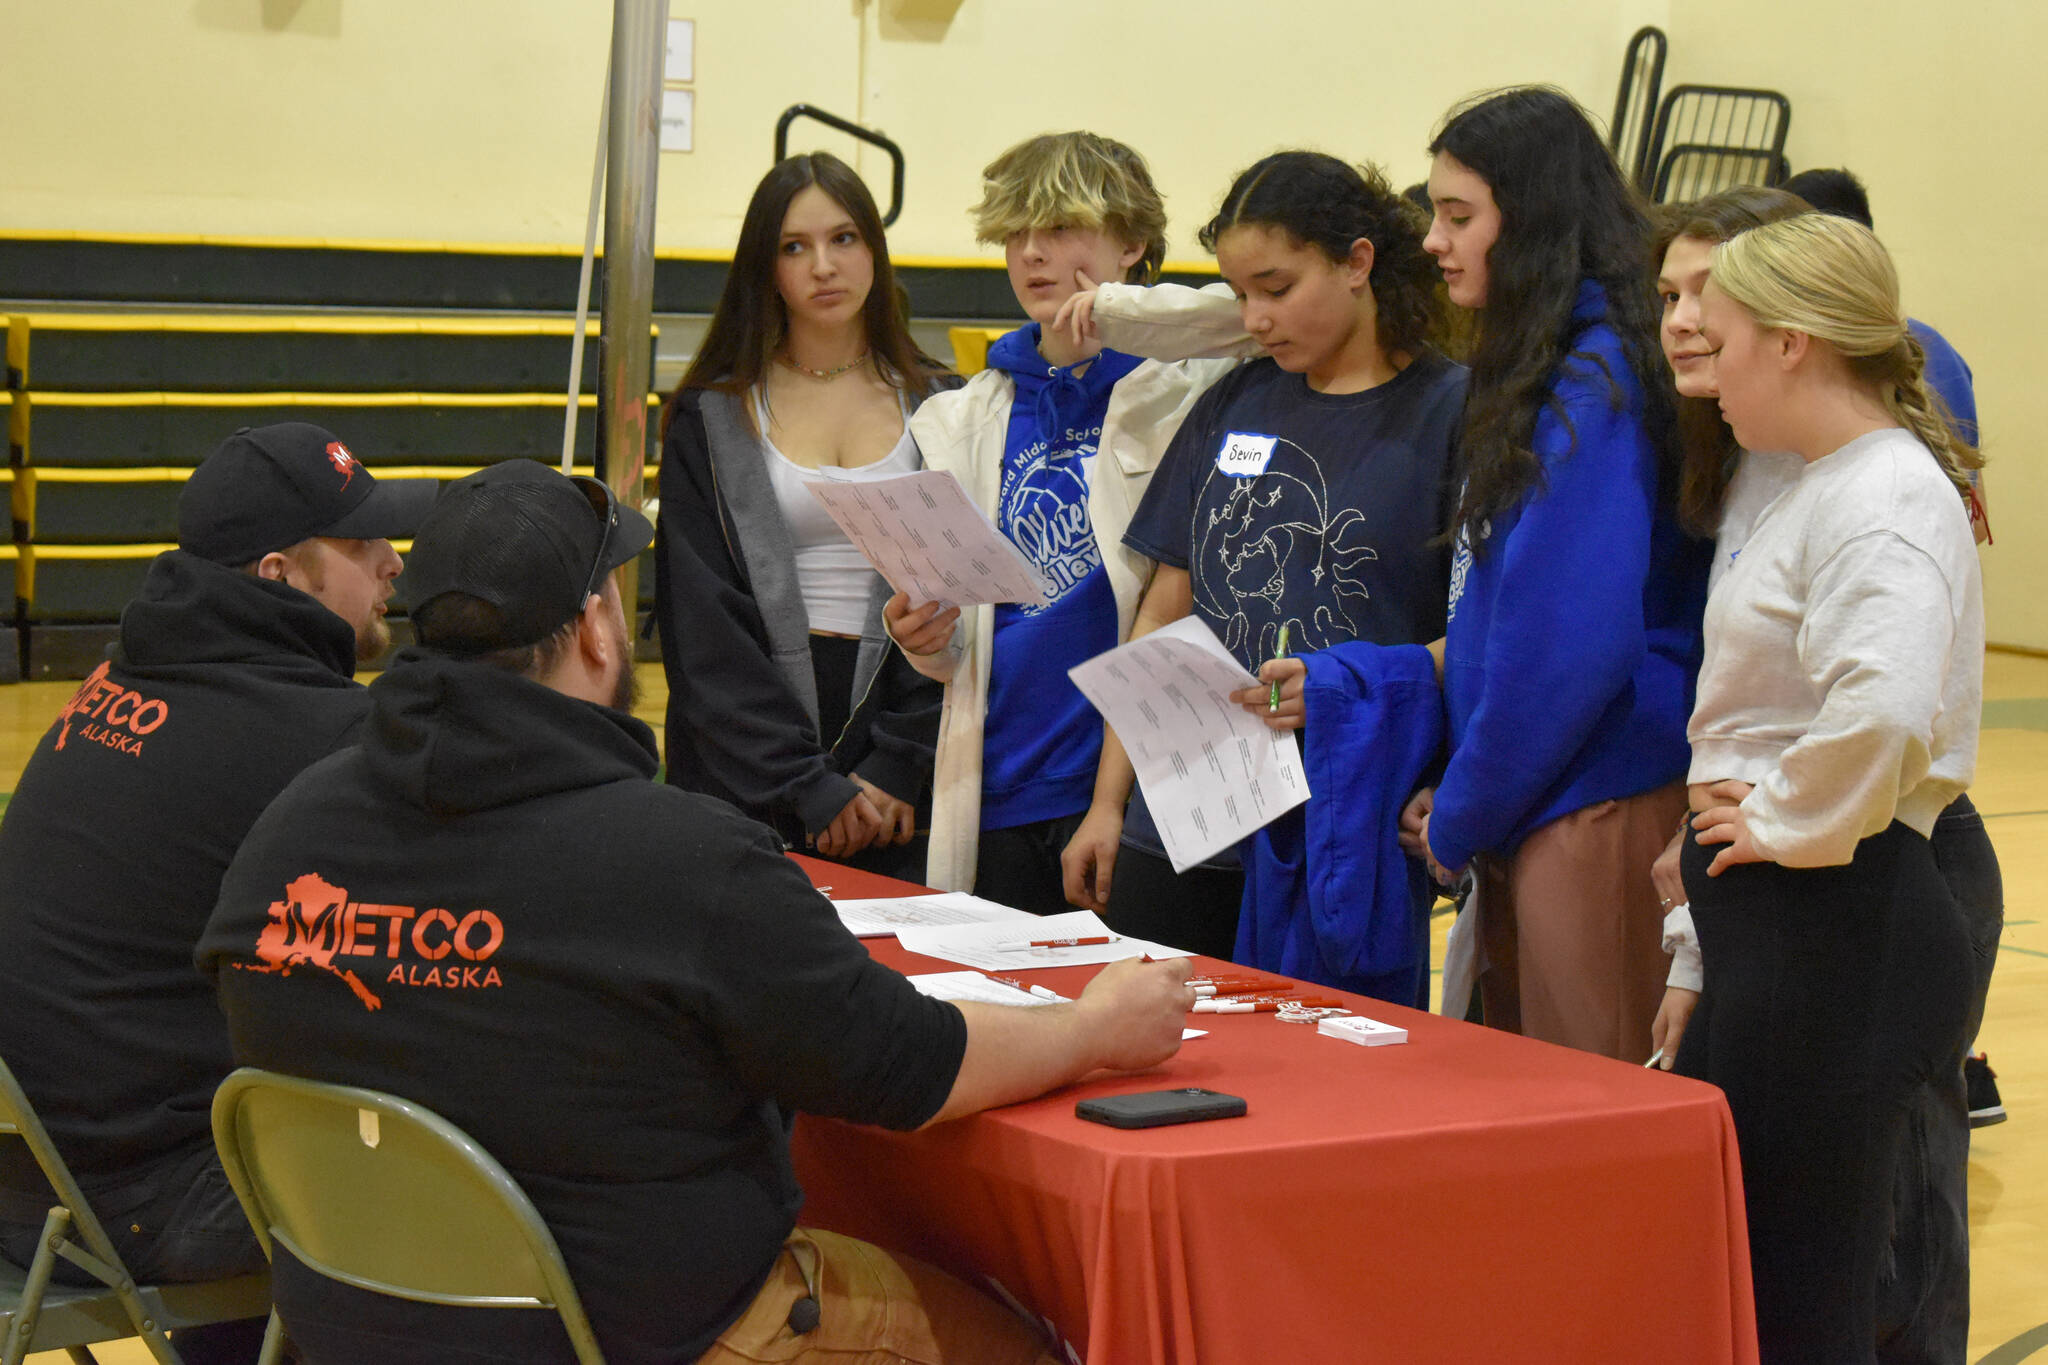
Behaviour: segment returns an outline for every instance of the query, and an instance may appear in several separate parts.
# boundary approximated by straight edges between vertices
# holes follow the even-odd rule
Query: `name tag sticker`
[[[1276,436],[1242,432],[1231,432],[1226,435],[1216,457],[1216,466],[1220,472],[1236,477],[1251,477],[1264,473],[1279,440]]]

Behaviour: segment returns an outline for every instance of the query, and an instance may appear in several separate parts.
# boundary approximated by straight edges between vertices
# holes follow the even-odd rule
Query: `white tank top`
[[[787,458],[768,437],[769,415],[760,388],[752,392],[754,418],[778,505],[794,542],[797,579],[811,630],[859,637],[864,628],[876,574],[806,486],[814,482],[866,482],[917,471],[919,454],[907,426],[908,406],[898,393],[906,425],[896,445],[879,460],[859,467],[807,467]]]

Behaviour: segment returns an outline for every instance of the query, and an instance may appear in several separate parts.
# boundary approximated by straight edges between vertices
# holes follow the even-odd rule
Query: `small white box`
[[[1323,1018],[1317,1026],[1318,1033],[1365,1046],[1375,1046],[1404,1043],[1409,1039],[1407,1030],[1362,1016],[1353,1015]]]

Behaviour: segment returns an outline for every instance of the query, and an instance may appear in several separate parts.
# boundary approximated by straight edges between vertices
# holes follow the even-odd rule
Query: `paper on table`
[[[1271,730],[1229,698],[1229,692],[1257,684],[1200,619],[1189,616],[1068,670],[1072,679],[1116,733],[1132,761],[1147,804],[1175,870],[1182,871],[1236,843],[1310,797],[1294,734]]]
[[[1008,1006],[1037,1006],[1060,1002],[1039,997],[992,979],[979,971],[913,974],[906,978],[918,991],[932,998],[956,1001],[970,1001]]]
[[[1024,924],[1009,920],[987,923],[903,927],[896,932],[900,943],[907,951],[998,972],[1105,963],[1142,955],[1177,956],[1176,950],[1144,940],[1124,937],[1109,943],[1053,948],[1006,948],[1001,945],[1056,938],[1115,937],[1094,912],[1074,911],[1053,916],[1029,916]]]
[[[1012,1007],[1046,1005],[1061,1002],[1032,996],[989,978],[980,972],[965,972],[917,974],[905,978],[918,990],[931,998],[954,1001],[967,1001]],[[1206,1036],[1207,1030],[1182,1028],[1182,1042]]]
[[[951,472],[924,470],[910,474],[856,483],[811,481],[807,485],[855,546],[890,584],[916,604],[932,600],[950,606],[1005,602],[1036,603],[1050,599],[1051,586],[1037,567],[983,515]]]
[[[1016,919],[1036,919],[1027,912],[964,893],[951,892],[917,896],[839,900],[833,903],[844,925],[858,937],[890,936],[907,926],[989,922]]]

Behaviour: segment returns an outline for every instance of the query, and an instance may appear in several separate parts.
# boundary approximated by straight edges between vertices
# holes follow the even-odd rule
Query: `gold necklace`
[[[815,369],[804,365],[785,355],[778,354],[776,358],[778,362],[795,371],[818,380],[831,380],[860,366],[869,358],[870,350],[865,347],[855,358],[837,367],[828,369]]]

